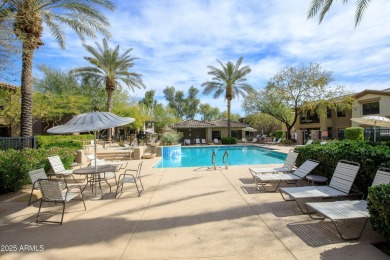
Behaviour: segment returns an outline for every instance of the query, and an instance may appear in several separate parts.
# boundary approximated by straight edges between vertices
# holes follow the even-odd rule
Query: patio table
[[[83,192],[90,182],[92,189],[92,193],[95,185],[95,198],[97,194],[97,187],[99,184],[99,188],[101,192],[101,197],[103,200],[103,194],[101,186],[101,180],[104,180],[104,178],[101,178],[100,174],[102,173],[111,172],[115,172],[116,170],[116,166],[114,165],[99,165],[95,166],[90,166],[77,169],[73,171],[74,174],[85,175],[87,176],[87,182],[82,191]]]

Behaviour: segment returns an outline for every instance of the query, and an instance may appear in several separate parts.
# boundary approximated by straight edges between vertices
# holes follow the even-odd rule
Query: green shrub
[[[40,148],[48,147],[57,146],[61,143],[68,143],[73,141],[76,142],[80,142],[82,146],[82,141],[85,140],[92,140],[94,139],[94,135],[90,134],[84,134],[82,135],[40,135],[36,136],[37,147]],[[57,145],[52,145],[55,143]]]
[[[172,145],[177,144],[179,139],[180,139],[180,135],[178,133],[174,132],[168,132],[164,134],[163,134],[161,138],[161,142],[165,145]]]
[[[222,138],[221,139],[221,143],[224,144],[237,144],[237,138],[233,137],[224,137]]]
[[[275,132],[275,136],[277,140],[284,137],[284,131],[282,130],[278,130]]]
[[[390,184],[382,184],[369,188],[368,193],[369,198],[368,201],[368,208],[370,215],[370,221],[374,230],[381,234],[390,243]]]
[[[374,176],[379,166],[390,167],[390,147],[384,143],[375,144],[370,142],[360,141],[342,140],[344,141],[335,141],[331,142],[326,145],[322,145],[316,144],[308,146],[297,147],[295,148],[299,153],[297,161],[297,165],[301,165],[306,159],[313,159],[320,162],[319,166],[313,171],[313,174],[321,175],[331,179],[338,161],[343,159],[360,163],[360,169],[354,183],[355,188],[361,191],[367,196],[368,187],[371,186]]]
[[[74,149],[55,147],[50,148],[34,149],[26,148],[20,151],[11,149],[4,151],[0,151],[0,194],[16,191],[22,189],[25,184],[29,184],[30,180],[28,174],[29,171],[43,167],[47,173],[51,170],[51,168],[47,158],[52,155],[59,155],[66,169],[71,169],[71,164],[75,161],[76,155],[76,150]]]
[[[364,129],[361,127],[348,127],[350,128],[346,128],[344,134],[345,139],[352,140],[360,141],[364,141]]]

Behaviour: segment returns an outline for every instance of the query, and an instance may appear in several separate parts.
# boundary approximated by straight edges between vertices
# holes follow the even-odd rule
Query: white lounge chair
[[[280,143],[281,143],[282,139],[283,138],[279,138],[275,143],[275,141],[267,143],[270,145],[276,145]]]
[[[269,192],[273,192],[277,191],[282,181],[284,181],[288,184],[292,184],[296,185],[296,183],[304,178],[313,170],[319,165],[318,161],[308,159],[298,169],[291,173],[285,173],[287,174],[282,173],[276,174],[271,173],[265,174],[252,174],[255,180],[256,184],[256,189],[259,190],[259,183],[265,191]],[[269,183],[275,183],[277,187],[272,190],[267,190],[265,185]]]
[[[214,140],[214,144],[219,144],[219,140],[215,138]]]
[[[331,180],[329,186],[314,186],[294,187],[280,188],[280,192],[284,200],[289,201],[294,200],[303,214],[309,213],[304,203],[309,202],[315,200],[326,198],[334,198],[347,197],[351,195],[350,193],[352,185],[356,177],[358,171],[360,167],[359,163],[344,160],[340,160],[337,165]],[[283,194],[287,195],[288,197],[287,199]],[[358,194],[363,195],[360,191]]]
[[[314,140],[310,139],[305,143],[307,144],[301,145],[297,145],[297,147],[299,147],[302,146],[300,147],[304,146],[309,145],[313,143],[313,141]]]
[[[252,175],[257,174],[271,173],[286,172],[291,172],[295,166],[295,163],[298,156],[298,153],[291,149],[288,154],[282,167],[268,168],[250,168],[249,171],[250,171]]]
[[[69,169],[70,170],[66,170],[59,156],[55,155],[57,156],[49,156],[48,159],[51,166],[53,170],[54,175],[55,175],[60,178],[63,177],[67,177],[71,176],[76,183],[78,183],[77,182],[73,175],[73,170]]]
[[[310,210],[310,217],[314,219],[323,219],[327,218],[331,220],[334,224],[338,233],[342,239],[347,240],[359,239],[363,233],[366,223],[370,216],[367,207],[367,200],[349,200],[345,201],[324,202],[306,203],[306,207]],[[372,186],[383,184],[390,184],[390,168],[379,168],[375,176]],[[346,237],[341,231],[341,228],[346,226],[350,227],[351,226],[358,228],[359,227],[358,235]],[[349,220],[354,220],[354,224],[352,226]],[[314,214],[321,216],[319,217],[314,217]],[[356,222],[361,219],[360,223]]]
[[[252,143],[257,143],[257,138],[253,138],[251,142]]]
[[[200,144],[200,139],[198,138],[196,139],[195,140],[195,144]]]
[[[205,139],[201,139],[201,143],[203,144],[207,144],[206,140]]]
[[[184,143],[183,141],[184,145],[190,145],[191,143],[190,139],[184,139]]]

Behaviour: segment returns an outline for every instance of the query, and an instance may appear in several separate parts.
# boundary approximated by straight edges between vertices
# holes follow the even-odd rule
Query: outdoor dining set
[[[71,170],[66,170],[59,156],[49,156],[48,159],[52,169],[52,173],[48,175],[43,168],[35,170],[29,172],[30,178],[32,182],[32,187],[28,204],[31,205],[34,190],[39,190],[41,194],[36,222],[50,222],[62,224],[65,210],[65,204],[74,199],[82,200],[85,211],[86,209],[84,200],[85,190],[90,188],[95,198],[100,194],[100,198],[103,199],[102,181],[109,186],[110,194],[112,191],[112,186],[108,180],[113,178],[116,186],[115,197],[123,193],[124,184],[129,183],[135,184],[139,197],[144,189],[141,179],[142,160],[138,165],[136,169],[127,169],[128,161],[113,161],[107,162],[103,160],[94,158],[90,160],[89,166]],[[56,221],[40,220],[42,204],[47,203],[63,204],[62,214],[60,221]],[[74,175],[84,176],[83,180],[80,182]],[[121,171],[119,177],[115,176]],[[72,179],[72,182],[68,181]]]

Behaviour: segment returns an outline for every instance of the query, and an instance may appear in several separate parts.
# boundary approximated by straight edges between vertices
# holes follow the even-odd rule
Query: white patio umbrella
[[[83,132],[87,132],[94,131],[94,144],[95,148],[94,153],[95,160],[96,160],[96,132],[99,130],[125,125],[134,122],[135,120],[134,118],[126,117],[121,117],[116,115],[109,112],[92,112],[88,113],[82,114],[76,116],[63,125],[56,126],[51,128],[47,130],[48,133],[55,134],[67,134]],[[95,162],[95,167],[97,167],[96,161]]]
[[[363,125],[367,125],[374,126],[374,142],[376,142],[376,128],[377,126],[382,127],[390,127],[390,119],[380,116],[365,116],[361,118],[351,118],[351,121],[353,121]]]

